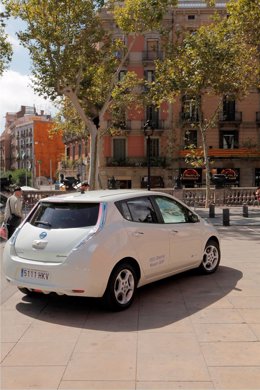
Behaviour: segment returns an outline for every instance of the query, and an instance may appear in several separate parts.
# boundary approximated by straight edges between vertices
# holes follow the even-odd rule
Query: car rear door
[[[163,224],[159,224],[156,213],[150,200],[148,197],[141,197],[128,200],[121,205],[121,209],[126,219],[124,223],[129,236],[130,244],[134,249],[136,253],[136,257],[147,279],[151,279],[157,276],[164,275],[169,271],[169,254],[170,252],[168,227]]]

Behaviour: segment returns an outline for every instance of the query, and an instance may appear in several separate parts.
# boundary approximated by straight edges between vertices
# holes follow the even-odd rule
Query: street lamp
[[[150,120],[147,120],[144,126],[144,132],[145,136],[147,139],[147,163],[148,175],[147,186],[148,192],[151,188],[151,175],[150,171],[151,167],[151,163],[150,159],[151,155],[151,142],[150,138],[153,134],[154,129],[153,128],[150,122]]]

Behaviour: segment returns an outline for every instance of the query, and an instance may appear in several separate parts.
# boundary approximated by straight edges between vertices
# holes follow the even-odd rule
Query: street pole
[[[147,138],[147,165],[148,175],[148,179],[147,188],[149,192],[151,188],[151,169],[150,152],[150,145],[151,141],[150,139],[150,135],[148,135]]]
[[[147,190],[150,191],[151,187],[151,137],[153,134],[153,128],[150,123],[150,120],[147,120],[144,126],[144,133],[147,138],[147,175],[148,173],[147,182]]]

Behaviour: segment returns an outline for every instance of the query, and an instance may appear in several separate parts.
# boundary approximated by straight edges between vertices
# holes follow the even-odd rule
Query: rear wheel
[[[204,250],[203,259],[201,263],[199,268],[201,272],[205,274],[209,274],[214,273],[217,269],[219,265],[220,259],[220,251],[219,244],[214,240],[210,239],[207,243]]]
[[[27,289],[29,288],[22,287],[18,287],[18,290],[22,292],[24,294],[28,296],[33,296],[37,294],[38,293],[33,290]]]
[[[135,268],[131,264],[127,262],[123,262],[116,267],[113,271],[109,279],[108,285],[104,295],[104,301],[106,306],[113,310],[118,311],[123,310],[129,307],[132,303],[134,299],[137,283],[137,274]]]

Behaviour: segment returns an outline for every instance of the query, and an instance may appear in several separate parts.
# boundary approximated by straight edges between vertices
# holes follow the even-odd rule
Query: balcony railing
[[[126,131],[130,131],[132,128],[132,121],[128,120],[126,121],[122,121],[118,123],[113,123],[115,122],[109,121],[107,123],[107,128],[112,128],[112,127],[119,130]]]
[[[199,121],[199,117],[198,113],[192,113],[192,114],[188,112],[180,112],[179,118],[180,116],[180,122],[182,125],[187,124],[194,123],[198,123]]]
[[[227,114],[223,113],[223,112],[219,114],[219,120],[220,122],[224,122],[241,123],[242,121],[242,112],[235,111]]]
[[[139,157],[123,158],[117,159],[113,157],[107,157],[106,160],[106,166],[109,167],[146,167],[147,165],[147,158],[145,157]],[[151,157],[150,159],[150,163],[152,167],[160,167],[165,168],[167,165],[167,161],[165,157]]]
[[[252,158],[260,158],[260,151],[256,148],[251,148],[253,149],[247,148],[228,149],[220,148],[212,148],[208,150],[208,156],[212,158],[224,158],[228,159],[237,158],[245,159]],[[179,156],[182,157],[186,157],[188,152],[186,149],[179,151]]]
[[[150,123],[154,130],[159,130],[161,131],[166,129],[166,122],[167,121],[163,120],[153,119],[155,120],[150,120]],[[141,123],[141,129],[142,131],[146,122],[147,124],[147,121]]]
[[[155,50],[156,51],[151,51],[147,50],[149,51],[143,51],[143,61],[149,61],[147,62],[151,61],[151,62],[158,59],[162,59],[163,57],[163,52]]]

